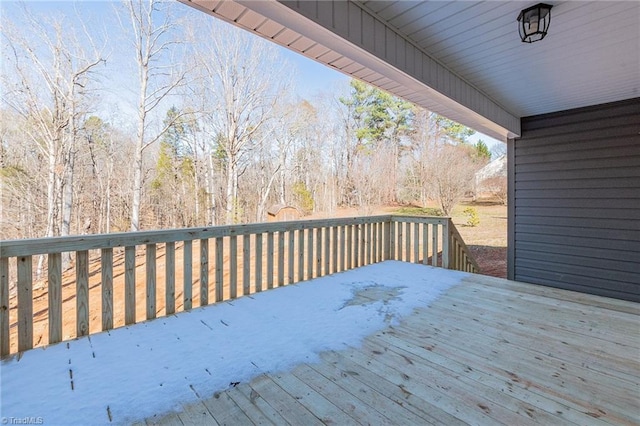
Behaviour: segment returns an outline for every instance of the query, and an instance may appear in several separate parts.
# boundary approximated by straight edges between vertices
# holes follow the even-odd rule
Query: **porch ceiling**
[[[553,6],[549,35],[541,42],[526,45],[519,40],[516,24],[518,12],[536,2],[450,1],[327,1],[179,0],[205,12],[251,31],[310,58],[502,140],[519,135],[521,117],[616,101],[640,96],[640,3],[631,1],[550,2]]]
[[[413,41],[430,55],[493,99],[516,116],[523,117],[616,101],[640,96],[640,1],[612,1],[558,1],[544,2],[552,5],[550,31],[543,41],[530,44],[522,43],[518,37],[516,19],[520,10],[537,3],[537,0],[523,1],[364,1],[363,5]]]

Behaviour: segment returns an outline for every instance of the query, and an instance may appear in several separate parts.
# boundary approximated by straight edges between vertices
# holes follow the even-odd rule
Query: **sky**
[[[337,71],[278,45],[278,48],[282,54],[297,70],[291,74],[296,77],[292,85],[299,98],[313,98],[325,92],[334,92],[335,87],[346,86],[349,81],[349,77]],[[40,0],[28,0],[23,4],[37,13],[51,14],[58,12],[64,14],[69,19],[73,20],[78,15],[88,19],[94,25],[102,25],[107,27],[120,24],[116,21],[113,13],[114,1],[86,0],[80,2]],[[22,2],[1,0],[0,5],[2,14],[8,13],[9,17],[15,16]],[[468,139],[472,144],[481,139],[491,148],[501,142],[482,134],[477,133]],[[125,86],[118,83],[118,78],[124,78],[126,74],[121,72],[123,70],[117,64],[115,68],[120,72],[110,72],[109,77],[112,81],[112,88]],[[108,102],[115,102],[127,94],[119,93],[116,89],[103,95]],[[194,13],[192,9],[187,6],[179,5],[184,8],[185,13]],[[117,52],[112,52],[112,60],[118,63]],[[102,111],[104,115],[117,114],[112,111]],[[123,106],[110,108],[113,110],[121,110]],[[134,114],[133,108],[129,113]],[[108,36],[113,38],[113,33]],[[129,96],[135,96],[132,92]],[[110,23],[109,19],[114,19]],[[130,104],[135,105],[135,101]]]
[[[237,382],[245,383],[262,374],[290,370],[298,364],[318,362],[320,352],[337,351],[360,346],[364,338],[401,321],[417,308],[428,306],[444,292],[467,277],[466,273],[399,261],[387,261],[344,272],[239,298],[190,311],[24,352],[22,356],[1,361],[0,412],[4,419],[31,417],[42,419],[43,424],[75,425],[100,424],[127,424],[159,414],[178,410],[182,405],[197,401],[197,395],[207,398]]]

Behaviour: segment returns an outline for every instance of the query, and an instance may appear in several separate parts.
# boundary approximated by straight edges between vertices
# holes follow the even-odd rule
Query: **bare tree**
[[[137,109],[137,126],[135,152],[133,162],[133,171],[131,214],[131,231],[140,230],[140,214],[143,186],[143,158],[145,150],[160,139],[174,122],[165,123],[154,133],[151,128],[152,115],[175,90],[186,83],[186,71],[177,66],[178,61],[173,56],[181,43],[171,36],[177,29],[177,22],[170,12],[172,4],[156,0],[127,0],[124,4],[126,11],[126,17],[121,17],[121,22],[128,18],[132,45],[135,55],[139,94]]]
[[[208,125],[215,133],[216,137],[212,142],[217,150],[224,154],[224,162],[226,175],[225,198],[226,221],[231,224],[237,220],[239,178],[247,165],[247,154],[270,137],[266,124],[271,117],[284,83],[283,76],[285,72],[284,62],[275,47],[262,40],[223,24],[208,20],[206,25],[210,25],[205,38],[207,42],[199,50],[198,56],[205,72],[210,98],[213,102],[208,111]]]
[[[465,145],[454,145],[446,143],[442,143],[435,146],[430,160],[431,181],[434,193],[440,204],[442,210],[445,215],[450,215],[453,209],[465,194],[472,190],[475,173],[483,166],[473,155],[473,148]]]
[[[79,128],[88,110],[90,75],[104,59],[102,53],[93,43],[93,39],[85,27],[81,27],[78,34],[62,19],[48,19],[35,16],[24,10],[25,25],[19,28],[7,21],[3,22],[3,37],[6,42],[6,57],[12,72],[3,72],[2,79],[4,88],[3,101],[27,122],[24,131],[47,161],[47,195],[46,236],[69,235],[71,228],[71,213],[73,205],[73,185]],[[41,257],[36,272],[41,273],[43,262]]]

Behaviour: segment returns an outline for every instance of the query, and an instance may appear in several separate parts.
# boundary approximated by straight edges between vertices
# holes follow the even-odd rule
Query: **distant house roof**
[[[300,213],[300,211],[294,206],[282,204],[277,204],[270,207],[267,212],[269,215],[276,216],[281,210],[286,209],[293,209]]]
[[[478,184],[486,179],[497,177],[507,177],[507,155],[503,155],[489,163],[481,169],[475,174],[475,179]]]

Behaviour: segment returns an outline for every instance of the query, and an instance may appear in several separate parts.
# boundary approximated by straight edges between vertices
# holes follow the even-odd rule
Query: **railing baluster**
[[[403,250],[404,246],[403,242],[404,230],[404,222],[398,222],[398,234],[397,232],[398,246],[397,248],[398,252],[398,259],[396,260],[404,261],[404,254]]]
[[[215,240],[215,302],[221,302],[224,297],[224,237],[216,237]]]
[[[438,224],[434,223],[433,225],[432,223],[432,248],[433,252],[432,259],[432,266],[438,266]]]
[[[407,262],[411,262],[412,260],[411,239],[412,241],[411,234],[411,223],[406,221],[405,226],[405,232],[406,236],[405,243],[405,258],[402,260],[406,260]]]
[[[125,325],[136,323],[136,281],[135,270],[136,266],[135,255],[135,246],[127,246],[125,249]]]
[[[250,294],[250,279],[251,257],[251,252],[250,250],[251,246],[250,242],[251,234],[248,234],[243,236],[242,240],[243,244],[243,295],[247,295]]]
[[[113,329],[113,248],[106,248],[101,250],[101,275],[102,283],[101,281],[102,305],[102,331]]]
[[[419,257],[419,250],[420,246],[419,241],[420,238],[419,227],[420,224],[417,222],[413,224],[414,232],[414,244],[413,248],[414,254],[414,260],[413,258],[414,263],[418,263],[420,262]]]
[[[423,236],[422,248],[423,252],[423,259],[422,263],[427,266],[428,262],[429,253],[428,249],[429,243],[428,245],[429,235],[429,226],[428,222],[423,222],[422,224]]]
[[[332,233],[332,258],[331,273],[336,273],[338,270],[338,227],[336,226],[331,227]]]
[[[370,238],[371,236],[370,245],[370,252],[371,256],[370,263],[377,263],[378,243],[378,223],[371,223],[370,226],[371,227],[370,232]]]
[[[323,263],[324,263],[323,275],[327,275],[331,273],[330,270],[330,265],[331,255],[330,251],[331,245],[331,228],[326,227],[323,229],[324,245]]]
[[[360,255],[359,266],[363,266],[367,263],[365,263],[366,258],[367,244],[366,238],[367,234],[366,224],[362,224],[358,226],[360,242]]]
[[[267,288],[272,290],[274,282],[274,237],[273,232],[268,232],[267,235]]]
[[[209,303],[208,299],[209,287],[208,283],[209,281],[209,239],[201,239],[200,244],[200,306],[205,306]]]
[[[443,223],[442,228],[442,262],[441,266],[444,268],[449,268],[450,264],[449,249],[451,239],[449,231],[449,223],[450,219]]]
[[[175,242],[167,242],[165,245],[165,307],[166,316],[175,313]]]
[[[313,252],[314,248],[313,244],[313,240],[314,228],[309,228],[307,234],[308,239],[307,244],[307,279],[313,279],[313,273],[314,257]]]
[[[385,243],[384,230],[384,222],[378,222],[378,258],[376,259],[379,263],[386,259],[384,259],[384,247]]]
[[[396,229],[398,222],[394,221],[390,221],[389,226],[390,233],[389,244],[390,260],[397,260],[396,251]]]
[[[357,225],[353,225],[353,230],[354,234],[353,238],[354,248],[354,267],[358,267],[361,266],[360,259],[360,226],[356,224]]]
[[[364,225],[363,246],[366,247],[364,259],[362,264],[371,264],[371,260],[372,240],[371,234],[372,230],[372,224],[366,223]]]
[[[146,247],[146,320],[156,318],[156,244],[147,244]]]
[[[192,252],[193,246],[191,240],[187,240],[183,242],[183,310],[188,311],[192,309],[192,292],[193,284],[192,267],[193,269]]]
[[[304,256],[305,252],[304,248],[305,240],[305,230],[300,228],[297,232],[298,242],[298,281],[304,281]]]
[[[322,277],[322,264],[323,234],[323,230],[321,227],[316,229],[316,277]]]
[[[9,258],[4,257],[0,259],[0,356],[4,356],[10,353],[10,332],[9,297]]]
[[[344,225],[345,231],[345,269],[343,270],[348,270],[352,269],[353,265],[352,259],[353,249],[353,225]]]
[[[229,239],[230,243],[230,269],[229,273],[230,279],[230,299],[237,299],[237,273],[238,265],[237,261],[238,256],[237,249],[237,237],[234,233]]]
[[[83,336],[89,334],[89,310],[88,267],[88,250],[81,250],[76,252],[76,326],[77,336]]]
[[[17,272],[18,288],[17,292],[18,306],[18,351],[23,351],[33,347],[33,298],[32,275],[32,256],[20,256],[17,261]]]
[[[262,256],[263,250],[263,236],[261,232],[256,235],[256,247],[255,252],[256,250],[255,263],[255,292],[262,292],[262,272],[263,254]]]
[[[295,282],[294,268],[295,264],[295,232],[296,231],[292,230],[287,231],[288,237],[288,254],[287,258],[288,264],[288,283],[291,284]]]
[[[279,231],[278,234],[278,278],[277,282],[279,287],[284,285],[284,273],[285,269],[284,266],[285,244],[285,238],[284,231]]]
[[[61,253],[50,253],[48,256],[48,298],[49,320],[49,344],[60,342],[62,339],[62,288]]]
[[[347,244],[346,239],[346,234],[347,226],[341,224],[340,229],[340,242],[339,265],[339,271],[345,271],[346,263]]]

